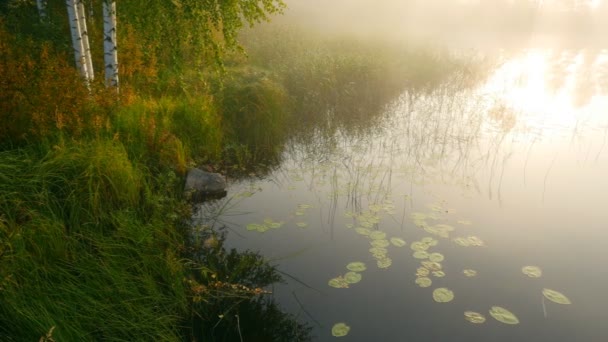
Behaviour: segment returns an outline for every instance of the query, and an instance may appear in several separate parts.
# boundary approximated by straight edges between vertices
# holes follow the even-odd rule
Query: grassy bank
[[[226,70],[177,68],[160,71],[132,36],[124,34],[125,66],[122,70],[124,85],[119,95],[105,89],[99,80],[86,88],[71,65],[71,55],[56,43],[11,33],[0,20],[0,73],[6,81],[0,82],[0,120],[6,123],[0,129],[0,341],[53,340],[61,341],[84,340],[130,341],[137,340],[233,340],[243,334],[265,340],[309,340],[308,329],[284,313],[265,295],[267,286],[280,280],[276,272],[257,255],[224,250],[221,235],[204,227],[195,235],[187,223],[192,211],[182,192],[184,174],[189,167],[200,166],[232,175],[253,171],[264,172],[278,165],[286,141],[298,133],[319,130],[329,135],[343,129],[355,131],[379,121],[386,106],[404,92],[427,93],[468,70],[467,64],[431,50],[416,51],[346,39],[323,40],[294,30],[266,28],[247,32],[242,38],[250,58],[238,54],[226,59]]]

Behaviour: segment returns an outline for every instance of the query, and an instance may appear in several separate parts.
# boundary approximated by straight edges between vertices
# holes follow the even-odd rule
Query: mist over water
[[[436,45],[442,44],[464,48],[489,47],[507,48],[512,47],[598,47],[606,44],[605,37],[608,32],[608,5],[606,1],[593,1],[544,0],[539,1],[495,0],[476,1],[472,0],[429,0],[425,1],[411,0],[337,0],[333,1],[311,0],[287,0],[288,9],[285,16],[277,18],[277,22],[296,24],[311,30],[318,30],[328,35],[335,34],[352,34],[373,39],[414,40]]]
[[[273,288],[274,296],[285,309],[313,326],[316,341],[332,341],[333,324],[344,323],[351,328],[344,341],[607,341],[608,329],[603,322],[608,275],[604,271],[608,246],[608,214],[604,208],[608,196],[608,51],[601,40],[608,23],[606,2],[450,1],[291,1],[286,15],[272,25],[293,25],[329,36],[354,36],[363,41],[382,40],[406,45],[443,47],[463,59],[485,57],[492,61],[479,69],[483,76],[471,81],[470,64],[460,64],[452,75],[427,87],[408,87],[382,107],[382,115],[369,113],[368,130],[350,130],[348,125],[334,125],[335,120],[359,122],[361,115],[347,115],[360,107],[353,97],[351,106],[335,102],[348,110],[337,117],[338,108],[328,108],[322,125],[300,127],[311,132],[310,139],[289,139],[282,153],[281,164],[269,173],[236,180],[220,207],[231,209],[217,221],[229,229],[227,244],[234,248],[258,250],[286,275],[287,283]],[[348,264],[356,261],[366,263],[360,281],[346,282]],[[519,324],[507,324],[491,314],[494,306],[507,309],[516,316]],[[468,310],[484,315],[486,322],[475,325],[464,318]],[[445,287],[454,293],[452,301],[434,297],[434,291]],[[534,266],[543,271],[541,277],[526,275],[525,266]],[[207,220],[217,203],[203,208],[200,219]],[[570,304],[545,294],[548,290],[559,291]],[[444,64],[416,63],[416,68],[439,68]],[[426,263],[431,253],[439,265]],[[333,94],[332,87],[318,88]]]

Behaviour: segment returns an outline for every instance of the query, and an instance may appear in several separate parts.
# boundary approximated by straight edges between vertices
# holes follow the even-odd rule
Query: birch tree
[[[79,70],[81,75],[88,84],[91,78],[87,64],[85,53],[85,49],[83,40],[82,29],[80,21],[80,17],[78,13],[77,0],[66,0],[66,5],[70,27],[72,42],[76,65]],[[85,36],[84,38],[89,38]]]
[[[47,14],[47,7],[48,5],[47,0],[36,0],[37,6],[38,11],[40,19],[42,22],[46,22],[47,20],[48,15]]]
[[[86,13],[84,4],[83,0],[76,0],[77,8],[78,21],[81,29],[81,34],[83,45],[83,58],[89,75],[89,79],[92,80],[94,79],[94,71],[92,62],[91,51],[89,42],[86,18]]]
[[[117,41],[116,28],[117,23],[116,18],[116,4],[114,0],[104,0],[103,5],[104,29],[104,53],[105,75],[105,82],[107,87],[115,87],[117,92],[119,88],[118,67]]]

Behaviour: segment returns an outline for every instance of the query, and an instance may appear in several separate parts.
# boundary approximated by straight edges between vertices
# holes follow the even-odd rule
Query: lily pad
[[[485,316],[484,316],[480,313],[472,311],[465,311],[464,314],[465,319],[470,322],[476,324],[480,324],[485,322],[486,320]]]
[[[248,231],[258,231],[260,227],[262,227],[264,226],[259,224],[253,223],[251,223],[247,225],[246,228]]]
[[[462,225],[471,225],[472,223],[472,221],[468,220],[459,220],[456,222]]]
[[[385,248],[381,247],[373,247],[369,249],[369,252],[374,256],[385,256],[388,252],[389,251]]]
[[[332,328],[332,335],[336,337],[341,337],[345,336],[349,333],[350,329],[350,327],[344,323],[336,323]]]
[[[410,248],[415,251],[425,251],[430,247],[424,242],[420,241],[416,241],[412,243],[411,242]]]
[[[435,253],[431,253],[428,258],[429,258],[430,261],[436,262],[440,262],[444,260],[444,256],[440,253],[434,252]]]
[[[390,241],[394,246],[399,247],[403,247],[406,245],[406,241],[401,238],[396,237],[392,237],[391,239],[390,237]]]
[[[492,317],[499,321],[503,323],[512,325],[520,323],[518,319],[513,313],[506,309],[502,307],[497,306],[493,306],[489,312]]]
[[[438,271],[434,271],[433,270],[432,275],[439,278],[441,277],[445,277],[445,272],[440,270]]]
[[[522,268],[522,272],[529,277],[534,278],[538,278],[542,276],[542,271],[539,267],[535,266],[526,266]]]
[[[378,268],[385,269],[391,266],[392,264],[392,259],[385,257],[385,258],[377,260],[377,264]]]
[[[467,269],[463,270],[464,275],[468,277],[473,277],[477,275],[477,271],[472,269]]]
[[[369,243],[374,247],[379,247],[384,248],[390,245],[390,244],[388,240],[373,240]]]
[[[453,300],[454,298],[454,293],[450,290],[447,288],[438,288],[433,291],[433,298],[436,302],[441,303],[449,302]]]
[[[442,265],[441,264],[437,262],[434,262],[427,260],[421,262],[422,266],[423,266],[431,271],[438,271],[442,269]]]
[[[425,277],[429,275],[430,273],[430,272],[427,268],[423,267],[419,267],[418,269],[417,267],[416,276],[419,277]]]
[[[354,284],[360,282],[362,278],[362,276],[360,273],[354,272],[350,271],[352,272],[347,272],[344,276],[345,281],[350,284]]]
[[[351,262],[345,267],[349,270],[355,272],[362,272],[366,270],[367,269],[365,264],[362,262]]]
[[[342,276],[338,276],[340,277],[333,278],[329,280],[328,285],[335,288],[349,288],[349,284]]]
[[[381,240],[385,239],[386,235],[386,233],[379,231],[374,231],[369,234],[369,237],[374,240]]]
[[[565,304],[563,305],[571,304],[571,302],[568,297],[563,294],[563,293],[553,290],[545,288],[544,288],[542,292],[545,297],[546,298],[551,301],[560,304]]]
[[[429,253],[428,253],[425,251],[416,251],[413,253],[413,257],[417,259],[427,259],[429,257]]]
[[[428,287],[432,285],[432,281],[430,278],[426,277],[418,277],[415,282],[418,286],[424,288]]]
[[[296,225],[297,226],[301,228],[306,228],[308,225],[308,223],[304,222],[297,222]]]

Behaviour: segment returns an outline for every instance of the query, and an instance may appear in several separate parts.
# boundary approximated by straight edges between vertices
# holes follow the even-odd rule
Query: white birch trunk
[[[84,55],[84,48],[82,38],[81,29],[79,21],[79,16],[77,15],[76,0],[66,0],[66,4],[70,26],[71,33],[76,65],[80,71],[81,75],[85,80],[88,84],[89,78],[89,74],[87,68],[86,63],[83,57]]]
[[[36,1],[39,15],[41,21],[44,22],[47,20],[47,0],[38,0]]]
[[[115,87],[118,92],[119,87],[118,66],[116,28],[116,7],[115,0],[104,0],[103,5],[104,29],[104,53],[105,75],[105,82],[107,87]]]
[[[83,0],[76,0],[78,20],[81,30],[81,37],[83,44],[83,57],[87,70],[90,80],[94,80],[94,71],[93,67],[90,47],[89,43],[87,25],[86,21],[85,6]]]

